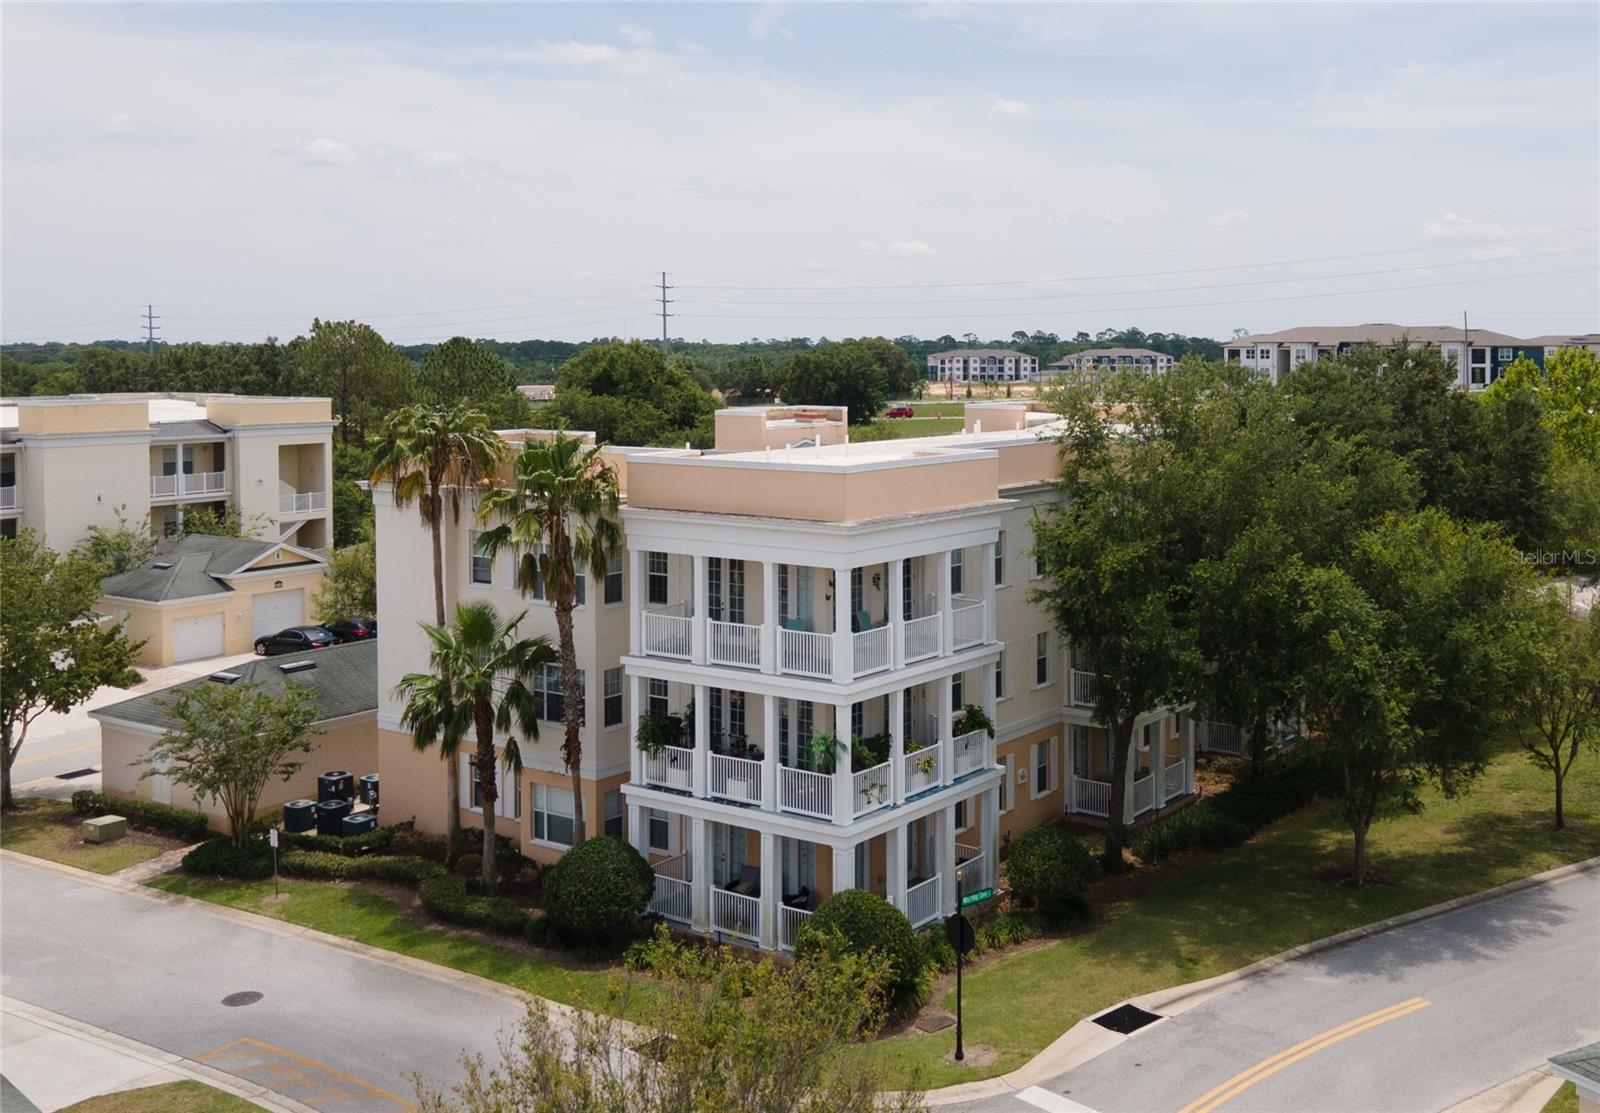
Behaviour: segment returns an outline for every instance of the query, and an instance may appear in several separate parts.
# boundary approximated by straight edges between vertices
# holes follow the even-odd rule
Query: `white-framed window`
[[[603,831],[605,835],[621,838],[624,836],[624,808],[621,790],[610,790],[604,794],[603,804],[604,810]]]
[[[532,819],[531,841],[566,847],[572,846],[574,834],[573,799],[571,790],[537,783],[534,787],[534,807]]]
[[[648,812],[648,846],[651,851],[671,852],[671,827],[668,812],[651,808]]]
[[[745,623],[745,562],[741,559],[730,558],[728,562],[728,589],[727,621],[739,624]]]
[[[1070,728],[1071,752],[1073,775],[1078,778],[1090,779],[1091,745],[1090,727],[1083,724],[1072,724]]]
[[[1056,739],[1050,739],[1033,743],[1030,747],[1030,766],[1031,796],[1036,799],[1051,792],[1055,788],[1054,765],[1054,758],[1056,747]]]
[[[1509,361],[1513,358],[1513,349],[1508,347],[1502,347],[1497,350],[1497,359],[1502,362]]]
[[[521,812],[521,786],[516,773],[505,767],[503,763],[497,763],[495,815],[501,818],[520,820]],[[481,814],[483,802],[481,787],[473,761],[473,753],[462,752],[460,756],[462,781],[468,788],[468,810]]]
[[[1049,684],[1049,632],[1038,632],[1036,636],[1036,686],[1043,686]]]
[[[995,663],[994,670],[995,699],[999,700],[1006,698],[1005,677],[1006,650],[1002,649],[1000,654]]]
[[[1045,577],[1045,570],[1043,564],[1043,557],[1040,550],[1037,536],[1035,536],[1034,543],[1034,548],[1031,555],[1032,561],[1032,579],[1041,579]]]
[[[720,557],[710,557],[707,561],[706,575],[707,579],[707,588],[708,618],[713,621],[724,621],[723,596],[723,563]]]
[[[523,592],[524,597],[538,601],[545,601],[547,597],[546,584],[540,570],[539,560],[546,550],[546,546],[541,544],[536,546],[528,553],[519,558],[519,568],[526,567],[530,574],[530,580]],[[580,586],[580,600],[582,590]]]
[[[607,561],[603,600],[604,605],[620,604],[624,599],[624,584],[623,561],[620,554],[612,554]]]
[[[959,673],[952,676],[950,683],[952,708],[958,716],[964,707],[964,675]]]
[[[955,595],[961,595],[964,589],[964,551],[960,549],[951,550],[950,559],[951,593]]]
[[[851,703],[851,739],[863,737],[865,733],[865,704],[859,701]]]
[[[955,805],[955,829],[958,833],[967,831],[971,825],[971,811],[966,800],[959,800]]]
[[[562,670],[560,664],[546,664],[533,679],[533,693],[537,704],[539,720],[549,722],[565,722],[565,696],[562,684]],[[583,719],[582,693],[585,689],[585,670],[578,669],[578,684],[580,695],[579,718]]]
[[[478,531],[469,531],[469,541],[472,549],[471,566],[471,583],[476,585],[491,586],[493,581],[492,569],[493,559],[491,554],[486,550],[481,541],[482,534]]]
[[[669,682],[663,679],[653,678],[647,678],[647,713],[653,717],[666,717],[670,714],[669,705]]]
[[[669,603],[669,587],[668,556],[665,552],[650,551],[648,555],[647,591],[648,603],[653,605]]]
[[[1008,754],[1003,759],[1004,773],[1000,788],[1000,814],[1008,814],[1015,806],[1014,786],[1015,782],[1015,754]]]
[[[624,670],[620,667],[605,670],[603,676],[603,726],[610,727],[620,725],[624,718],[623,688]]]
[[[1000,530],[997,534],[994,551],[994,582],[997,587],[1006,586],[1005,563],[1005,530]]]

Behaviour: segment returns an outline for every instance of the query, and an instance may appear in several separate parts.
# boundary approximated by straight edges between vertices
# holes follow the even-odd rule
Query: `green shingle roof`
[[[377,709],[377,643],[375,638],[308,652],[255,659],[225,670],[240,677],[236,684],[255,684],[276,695],[290,682],[310,688],[315,696],[319,722]],[[90,717],[169,729],[176,725],[167,709],[175,691],[220,682],[208,676],[92,711]],[[285,674],[279,666],[302,660],[312,661],[315,667]]]
[[[227,538],[196,534],[183,537],[166,550],[135,568],[102,580],[102,592],[108,596],[152,602],[192,598],[229,593],[233,589],[219,578],[232,574],[278,547],[278,543],[251,539]],[[288,567],[310,563],[299,556],[280,567]]]

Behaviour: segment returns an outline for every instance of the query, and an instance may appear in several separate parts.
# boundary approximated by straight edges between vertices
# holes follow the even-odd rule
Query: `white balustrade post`
[[[1185,767],[1184,780],[1184,791],[1188,794],[1193,794],[1195,790],[1195,742],[1196,730],[1193,709],[1184,715],[1184,727],[1181,740],[1182,752]]]
[[[905,661],[905,616],[903,603],[904,593],[904,579],[907,574],[906,561],[902,557],[888,561],[889,569],[888,584],[889,594],[887,602],[891,642],[891,666],[896,669],[903,668]]]
[[[985,884],[998,889],[998,862],[1000,795],[999,785],[984,792],[980,822],[980,845],[984,869]]]
[[[699,817],[691,817],[690,875],[691,881],[691,926],[696,932],[707,933],[709,929],[709,907],[712,884],[711,855],[711,831],[709,821]]]
[[[1065,784],[1064,812],[1071,813],[1075,811],[1075,753],[1077,745],[1076,731],[1068,724],[1065,728],[1065,742],[1064,746],[1066,767],[1064,780]],[[1028,755],[1024,754],[1025,761]]]
[[[709,757],[710,749],[708,688],[704,685],[695,685],[693,690],[694,708],[694,749],[692,757],[692,784],[694,796],[704,798],[709,794]]]
[[[832,641],[832,661],[833,681],[840,683],[850,682],[854,675],[853,642],[851,628],[851,568],[845,567],[831,569],[834,583],[834,631]]]
[[[885,832],[886,877],[886,897],[893,906],[909,916],[910,911],[907,905],[907,829],[904,825],[891,828]]]
[[[905,721],[904,706],[907,694],[904,688],[896,688],[890,695],[889,707],[890,763],[890,798],[895,806],[904,804],[906,795],[904,754],[905,748],[904,725]]]
[[[691,625],[691,660],[697,664],[704,664],[707,660],[707,617],[709,610],[707,571],[707,557],[697,554],[692,557],[692,572],[693,580],[692,597],[693,603]]]
[[[949,656],[953,651],[954,619],[952,605],[952,579],[950,563],[951,553],[947,551],[941,551],[932,555],[935,566],[936,607],[941,616],[941,656]]]
[[[761,670],[769,674],[777,672],[778,661],[779,619],[778,615],[777,564],[768,560],[762,564],[762,582],[763,597],[760,636]]]
[[[643,614],[647,601],[647,594],[645,586],[645,563],[648,555],[643,550],[629,549],[629,588],[627,601],[629,609],[629,636],[630,654],[637,656],[643,653],[642,632]]]
[[[778,697],[768,694],[760,697],[762,701],[762,797],[764,810],[775,811],[778,807],[778,769],[779,765],[778,742]]]
[[[851,748],[851,731],[852,705],[846,702],[834,705],[834,735],[840,744],[835,753],[835,769],[832,779],[833,796],[832,819],[835,825],[848,825],[854,820],[854,781]]]
[[[758,938],[760,947],[765,950],[777,950],[779,916],[781,904],[782,868],[777,847],[778,839],[774,832],[764,831],[759,833],[760,855],[759,926]]]
[[[645,820],[645,810],[642,806],[629,803],[627,813],[629,844],[644,858],[649,859],[647,824]]]
[[[938,736],[937,743],[943,751],[940,781],[947,786],[953,781],[956,755],[953,730],[954,720],[952,677],[945,677],[935,682],[936,688],[937,724]]]
[[[936,853],[941,879],[940,905],[943,914],[948,915],[956,911],[955,850],[956,827],[955,806],[951,804],[935,813],[937,830],[936,841]]]
[[[644,679],[638,676],[630,675],[628,679],[629,689],[629,705],[624,710],[624,724],[629,736],[630,770],[630,780],[636,784],[644,782],[644,755],[639,749],[633,737],[637,717],[643,713],[643,693]],[[630,713],[635,717],[629,718]]]
[[[996,542],[987,542],[981,548],[981,597],[984,603],[981,637],[984,644],[992,644],[996,639],[995,632],[997,628],[995,614],[997,608],[996,599],[996,576],[995,572]]]
[[[855,849],[853,845],[834,847],[832,852],[833,862],[832,893],[858,888],[858,880],[855,875]]]

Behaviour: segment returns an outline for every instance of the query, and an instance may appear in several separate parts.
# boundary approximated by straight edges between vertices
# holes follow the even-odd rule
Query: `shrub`
[[[445,860],[447,853],[446,839],[441,836],[429,835],[416,831],[413,823],[409,820],[390,828],[391,837],[388,849],[390,853],[397,855],[416,856],[441,863]]]
[[[372,853],[388,849],[393,838],[392,829],[381,827],[363,834],[351,836],[328,836],[309,832],[285,833],[283,837],[287,846],[299,850],[314,851],[349,856]]]
[[[77,814],[91,817],[110,814],[123,815],[134,829],[162,835],[190,843],[198,842],[207,838],[210,832],[208,818],[201,813],[132,798],[112,797],[90,790],[80,790],[72,794],[71,804]]]
[[[520,936],[526,932],[529,919],[527,911],[506,898],[471,895],[461,879],[440,870],[423,877],[418,887],[420,899],[425,909],[439,919],[463,926],[480,928],[502,934]]]
[[[1027,919],[1018,912],[1010,911],[978,926],[976,933],[977,948],[981,953],[1021,944],[1033,936],[1033,930]]]
[[[568,852],[547,871],[544,884],[544,909],[553,926],[575,938],[591,937],[616,938],[634,925],[647,908],[654,890],[654,875],[647,861],[627,843],[611,835],[592,838]]]
[[[273,871],[273,856],[271,848],[265,843],[252,842],[243,849],[235,848],[230,837],[218,836],[207,840],[184,856],[181,867],[187,873],[247,880],[255,880],[271,876]]]
[[[1059,826],[1044,825],[1023,832],[1013,843],[1006,864],[1006,874],[1014,897],[1022,906],[1036,909],[1047,922],[1058,923],[1072,914],[1074,897],[1081,898],[1084,890],[1095,875],[1095,864],[1087,848],[1076,838]]]
[[[928,966],[944,973],[954,969],[956,962],[956,954],[946,935],[942,921],[922,930],[920,937]]]
[[[469,853],[458,858],[451,872],[464,879],[468,879],[480,874],[482,870],[482,855]]]
[[[1154,864],[1192,847],[1223,849],[1239,845],[1264,826],[1310,803],[1324,786],[1328,771],[1313,747],[1301,747],[1274,755],[1262,773],[1240,777],[1223,793],[1202,800],[1147,827],[1133,839],[1132,850],[1143,861]]]
[[[917,1005],[926,991],[927,952],[904,915],[880,896],[865,890],[843,890],[825,899],[813,914],[805,919],[796,935],[795,951],[801,959],[836,958],[848,953],[877,956],[886,966],[885,992],[892,1010],[900,1011]]]

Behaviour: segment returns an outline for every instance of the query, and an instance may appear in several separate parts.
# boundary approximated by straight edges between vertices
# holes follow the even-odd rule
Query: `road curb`
[[[262,1108],[281,1113],[317,1113],[312,1107],[239,1077],[204,1064],[14,998],[0,996],[0,1014],[14,1016],[93,1044],[148,1065],[153,1069],[166,1071],[245,1099]]]
[[[1238,983],[1260,977],[1289,962],[1536,887],[1552,884],[1600,867],[1600,856],[1576,862],[1306,943],[1212,978],[1158,990],[1107,1006],[1105,1011],[1124,1003],[1171,1016],[1189,1010]],[[1006,1074],[931,1090],[924,1096],[928,1105],[939,1106],[996,1097],[1023,1089],[1082,1065],[1127,1039],[1109,1032],[1087,1019],[1080,1020],[1025,1064]]]

